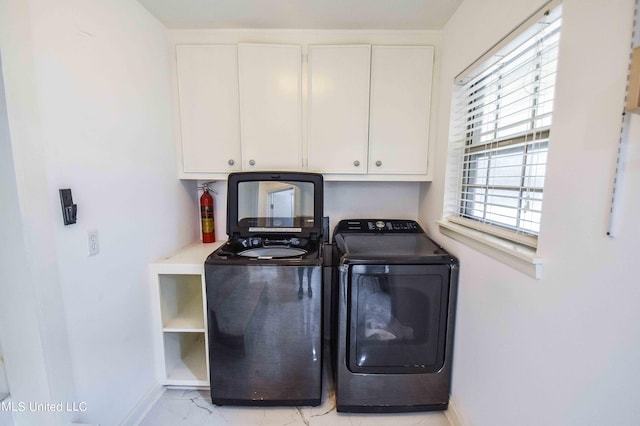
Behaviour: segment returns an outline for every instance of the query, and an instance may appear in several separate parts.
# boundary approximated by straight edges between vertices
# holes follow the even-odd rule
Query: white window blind
[[[455,178],[455,199],[449,203],[449,220],[523,244],[536,247],[541,218],[545,171],[549,144],[561,20],[561,6],[543,11],[541,18],[530,24],[516,37],[479,64],[465,71],[465,77],[459,79],[454,92],[451,151],[457,163]]]

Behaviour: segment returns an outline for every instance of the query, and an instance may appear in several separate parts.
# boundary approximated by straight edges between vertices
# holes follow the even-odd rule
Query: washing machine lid
[[[323,201],[323,178],[321,174],[296,172],[241,172],[230,174],[228,178],[227,209],[227,234],[232,238],[256,236],[281,236],[320,237],[322,233]]]
[[[340,241],[340,244],[346,254],[363,258],[372,257],[384,258],[387,257],[428,257],[448,255],[444,250],[424,234],[341,234],[336,238],[336,242]]]
[[[427,236],[427,235],[417,222],[407,219],[381,219],[343,219],[335,227],[333,239],[335,245],[340,254],[345,256],[345,260],[361,260],[386,261],[398,263],[416,263],[425,262],[432,263],[443,262],[447,263],[451,257],[445,250]]]

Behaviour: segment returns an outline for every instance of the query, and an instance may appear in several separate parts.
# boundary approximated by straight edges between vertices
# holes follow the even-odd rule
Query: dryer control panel
[[[411,220],[385,219],[348,219],[346,220],[341,220],[336,226],[334,233],[372,233],[424,233],[418,222]]]

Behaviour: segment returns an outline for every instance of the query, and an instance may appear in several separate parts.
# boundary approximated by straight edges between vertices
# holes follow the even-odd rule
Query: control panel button
[[[336,229],[336,232],[366,232],[379,233],[383,232],[388,233],[416,233],[423,232],[419,225],[415,221],[410,220],[361,219],[363,220],[347,220],[341,221]]]

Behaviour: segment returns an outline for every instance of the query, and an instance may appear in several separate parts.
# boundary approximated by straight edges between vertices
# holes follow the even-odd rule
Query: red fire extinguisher
[[[215,241],[214,214],[214,201],[212,196],[209,192],[209,188],[206,182],[203,186],[203,193],[200,199],[200,210],[202,230],[202,243],[211,243]]]

